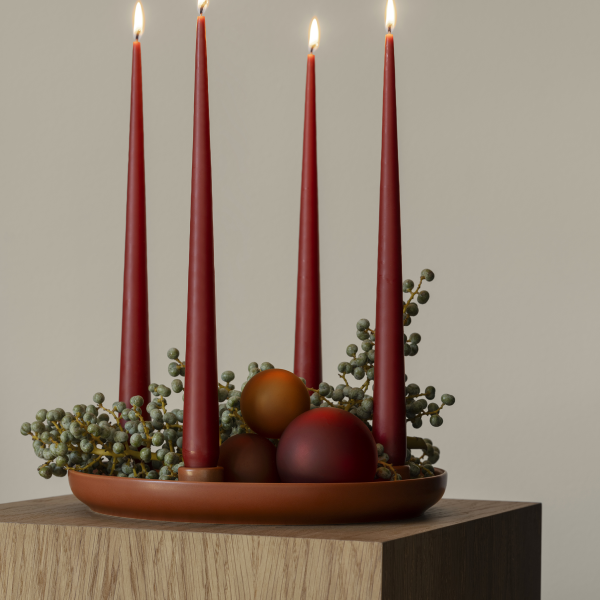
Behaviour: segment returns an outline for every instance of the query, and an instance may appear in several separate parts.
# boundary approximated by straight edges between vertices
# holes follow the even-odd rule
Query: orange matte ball
[[[276,439],[280,438],[287,425],[301,414],[309,410],[310,406],[310,395],[305,385],[300,378],[288,371],[280,369],[270,369],[257,374],[247,382],[241,396],[241,410],[244,420],[253,431],[267,438]]]
[[[220,447],[218,466],[223,467],[224,471],[224,478],[226,482],[278,483],[280,481],[276,465],[276,448],[271,442],[264,438],[253,434],[238,434],[226,440]]]

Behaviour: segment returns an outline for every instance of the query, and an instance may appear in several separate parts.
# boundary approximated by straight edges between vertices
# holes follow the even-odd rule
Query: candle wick
[[[391,35],[392,30],[391,26],[389,26],[388,29],[388,33],[390,33]]]
[[[140,33],[138,31],[136,34],[136,41],[140,41],[139,40]]]
[[[203,5],[200,9],[200,14],[202,17],[204,9]]]

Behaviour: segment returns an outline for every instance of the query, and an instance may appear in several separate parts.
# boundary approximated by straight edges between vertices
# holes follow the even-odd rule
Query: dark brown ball
[[[305,385],[300,378],[288,371],[281,369],[270,369],[259,373],[252,377],[245,386],[241,396],[241,410],[244,420],[253,431],[265,437],[275,439],[280,438],[286,427],[299,415],[309,410],[310,406],[310,395]]]
[[[276,450],[274,445],[263,437],[253,434],[238,434],[226,440],[220,447],[218,466],[223,467],[224,471],[224,478],[226,482],[276,483],[280,481],[276,465]]]

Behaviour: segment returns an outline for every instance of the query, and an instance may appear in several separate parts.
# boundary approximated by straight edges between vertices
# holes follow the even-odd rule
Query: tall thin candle
[[[385,53],[380,200],[376,314],[376,349],[373,432],[376,440],[384,446],[393,465],[404,465],[406,456],[406,411],[404,394],[398,395],[398,382],[402,382],[400,389],[404,390],[403,315],[401,239],[399,174],[397,130],[394,39],[391,32],[395,24],[395,12],[393,0],[388,0],[386,25],[388,29],[385,42]]]
[[[196,55],[191,206],[186,355],[185,416],[183,427],[183,455],[185,467],[179,471],[181,480],[212,481],[222,480],[222,469],[216,467],[219,455],[216,318],[211,158],[206,33],[204,12],[209,0],[199,0],[198,7]]]
[[[144,140],[141,47],[139,40],[144,28],[142,7],[138,1],[135,11],[132,73],[128,179],[126,222],[121,354],[119,400],[130,407],[130,401],[133,396],[141,395],[145,398],[144,407],[149,401],[150,368],[147,257]]]
[[[305,378],[308,387],[317,388],[322,380],[320,293],[319,230],[318,204],[317,151],[315,64],[314,52],[319,44],[319,30],[317,20],[313,18],[309,39],[309,52],[307,66],[303,158],[301,198],[296,317],[295,354],[294,370],[295,374]]]

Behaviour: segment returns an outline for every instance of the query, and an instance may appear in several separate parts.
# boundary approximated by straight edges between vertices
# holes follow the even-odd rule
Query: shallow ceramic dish
[[[429,478],[385,482],[327,484],[259,483],[206,483],[150,480],[102,476],[69,471],[68,479],[73,494],[94,512],[119,517],[165,521],[234,524],[303,525],[381,522],[416,517],[437,503],[443,496],[447,483],[447,472],[435,468],[436,475]]]

